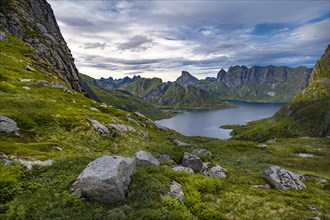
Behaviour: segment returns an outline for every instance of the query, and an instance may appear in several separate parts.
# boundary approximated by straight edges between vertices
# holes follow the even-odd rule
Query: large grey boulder
[[[224,168],[219,165],[210,163],[211,162],[206,162],[208,163],[204,163],[201,171],[200,171],[203,175],[211,177],[226,178],[228,173],[228,170]]]
[[[179,182],[173,181],[172,180],[170,187],[170,191],[165,194],[165,196],[167,196],[172,198],[176,198],[182,202],[184,201],[184,192],[182,188],[181,184],[177,183]]]
[[[77,196],[84,197],[90,200],[93,200],[105,203],[114,203],[120,201],[124,199],[128,188],[131,181],[131,175],[135,173],[136,169],[135,161],[131,158],[124,157],[118,156],[104,156],[93,161],[86,167],[78,177],[76,182],[73,185],[73,194]]]
[[[111,133],[107,127],[98,121],[94,119],[90,118],[87,119],[90,124],[95,128],[100,135],[105,135],[103,136],[111,135]]]
[[[18,127],[16,122],[12,119],[6,116],[0,116],[0,134],[3,133],[11,133],[16,135],[19,136],[19,127]]]
[[[196,172],[200,172],[203,166],[203,163],[199,157],[195,155],[185,152],[183,156],[182,165],[186,167],[190,167],[192,169]]]
[[[110,124],[112,123],[108,124],[108,127],[113,128],[118,131],[121,132],[130,132],[128,131],[134,132],[135,130],[135,128],[131,126],[122,124]]]
[[[199,149],[194,149],[192,152],[192,154],[199,156],[201,155],[203,156],[212,157],[212,153],[211,152],[207,150],[202,148],[197,148]]]
[[[173,143],[176,145],[184,147],[190,147],[191,145],[179,140],[175,140],[177,139],[173,140]]]
[[[134,159],[138,161],[139,161],[139,163],[143,166],[159,166],[160,164],[158,160],[153,156],[149,153],[144,151],[140,151],[134,154]]]
[[[300,175],[294,173],[290,171],[284,169],[277,166],[273,166],[264,171],[264,172],[262,176],[264,178],[273,186],[278,189],[289,190],[289,189],[300,190],[306,189],[306,187],[300,179]]]
[[[172,170],[178,172],[182,172],[183,171],[188,173],[189,174],[193,174],[194,173],[193,169],[192,169],[189,167],[179,166],[175,166],[177,167],[173,167]]]

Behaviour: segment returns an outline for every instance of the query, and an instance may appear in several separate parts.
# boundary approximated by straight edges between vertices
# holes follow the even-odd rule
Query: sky
[[[244,65],[250,67],[254,65],[299,66],[313,67],[328,45],[330,37],[330,0],[255,0],[202,0],[197,1],[189,0],[159,0],[153,1],[131,0],[126,1],[106,0],[47,0],[52,7],[60,29],[75,59],[75,63],[80,72],[95,78],[107,77],[120,78],[128,76],[140,75],[147,78],[158,77],[166,81],[173,81],[180,75],[182,70],[188,71],[198,78],[215,77],[221,68],[227,69],[234,65]]]

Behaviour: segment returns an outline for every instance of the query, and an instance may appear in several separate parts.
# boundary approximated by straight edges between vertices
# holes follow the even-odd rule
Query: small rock
[[[77,179],[77,180],[72,186],[72,194],[81,197],[87,197],[88,199],[111,204],[120,201],[124,199],[131,181],[131,175],[135,174],[136,168],[135,161],[131,158],[116,156],[115,157],[109,156],[104,156],[93,161],[84,169]]]
[[[321,183],[326,185],[327,184],[329,183],[328,180],[318,177],[315,176],[305,175],[304,174],[303,179],[308,181],[313,180],[315,180]]]
[[[305,158],[314,157],[314,154],[308,153],[297,153],[296,155],[299,157]]]
[[[39,160],[35,161],[30,161],[23,159],[18,159],[14,161],[17,161],[27,168],[29,170],[31,170],[34,165],[47,166],[48,166],[52,165],[53,161],[52,160],[40,161]]]
[[[0,40],[3,41],[8,42],[9,40],[6,34],[5,33],[0,31]]]
[[[100,106],[106,108],[109,106],[105,103],[101,103]]]
[[[74,94],[71,90],[67,89],[65,92],[70,94]]]
[[[202,148],[199,148],[194,150],[193,149],[192,154],[199,156],[201,155],[203,156],[212,157],[212,153],[211,152],[207,150]]]
[[[14,164],[13,160],[5,158],[4,157],[3,162],[4,166],[10,166],[14,165]]]
[[[150,154],[144,151],[140,151],[134,154],[134,159],[138,161],[139,161],[142,166],[159,166],[160,164],[158,160],[153,156]]]
[[[207,176],[211,177],[226,178],[227,176],[228,170],[216,164],[213,164],[209,162],[205,163],[203,163],[203,166],[200,172],[204,175]]]
[[[97,108],[93,107],[87,107],[92,111],[100,112],[99,111]]]
[[[183,156],[182,164],[183,166],[192,168],[195,172],[197,172],[201,171],[203,167],[203,163],[199,157],[195,155],[185,152]]]
[[[29,90],[31,90],[31,88],[27,86],[23,86],[22,89],[24,89],[28,91]]]
[[[16,122],[12,119],[6,116],[1,116],[0,114],[0,134],[3,133],[11,133],[16,135],[19,136],[19,127],[18,127]]]
[[[276,139],[271,139],[266,142],[266,143],[270,143],[271,144],[276,143]]]
[[[47,81],[43,80],[39,80],[37,83],[39,85],[44,86],[48,86],[51,84]]]
[[[140,125],[139,122],[130,117],[127,117],[127,120],[132,123],[138,125]]]
[[[172,198],[176,198],[182,202],[184,201],[184,192],[182,188],[181,184],[178,183],[174,181],[172,181],[170,187],[170,191],[164,195]]]
[[[127,131],[135,132],[135,128],[134,127],[122,124],[108,124],[108,127],[113,128],[120,132],[129,132]]]
[[[192,169],[189,167],[179,166],[175,166],[177,167],[174,167],[171,169],[177,172],[179,172],[183,171],[188,173],[189,174],[193,174],[194,173],[193,169]]]
[[[264,144],[259,144],[258,147],[261,148],[268,148],[268,145]]]
[[[255,188],[258,189],[270,189],[270,185],[266,184],[262,185],[255,185]]]
[[[90,124],[97,130],[100,135],[110,135],[111,133],[107,127],[102,124],[98,121],[94,119],[90,118],[87,119]]]
[[[58,146],[54,146],[53,148],[58,151],[63,151],[63,149]]]
[[[288,190],[290,189],[301,190],[306,189],[306,186],[303,184],[298,175],[290,171],[284,169],[277,166],[273,166],[264,171],[264,172],[262,176],[264,178],[273,186],[278,189]]]
[[[159,154],[161,155],[158,155],[155,157],[159,160],[165,161],[170,163],[174,165],[176,165],[176,163],[169,155],[165,154]]]
[[[65,86],[57,82],[51,82],[50,84],[52,87],[61,89],[65,92],[69,91],[67,90],[69,89]]]
[[[26,64],[25,69],[32,72],[33,72],[37,71],[32,67],[28,65],[27,66]]]
[[[144,130],[142,130],[140,131],[143,136],[148,139],[152,139],[151,138],[148,132]]]
[[[179,146],[186,147],[190,147],[191,145],[179,140],[175,140],[177,139],[173,140],[173,143]]]
[[[34,79],[28,79],[22,78],[24,79],[20,79],[20,82],[34,82]]]
[[[140,117],[146,118],[142,113],[138,112],[134,112],[134,114]]]
[[[316,212],[320,209],[314,205],[308,205],[309,209],[313,212]]]

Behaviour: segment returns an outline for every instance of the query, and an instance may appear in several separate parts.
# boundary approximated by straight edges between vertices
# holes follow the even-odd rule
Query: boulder
[[[300,190],[306,189],[306,187],[300,179],[299,175],[292,172],[284,169],[277,166],[273,166],[264,171],[262,177],[265,179],[273,186],[278,189],[289,190],[289,189]]]
[[[264,144],[263,144],[259,144],[258,147],[261,148],[265,148],[263,149],[268,148],[268,145]]]
[[[18,127],[16,122],[12,119],[6,116],[1,116],[0,114],[0,134],[3,133],[11,133],[16,135],[19,136],[19,127]]]
[[[193,154],[198,156],[199,155],[210,157],[212,157],[212,153],[211,152],[207,150],[202,148],[200,148],[193,150],[192,153]]]
[[[191,145],[179,140],[176,140],[176,139],[172,141],[174,144],[179,146],[186,147],[190,147]]]
[[[97,108],[93,107],[89,107],[88,106],[89,110],[99,112],[99,110]]]
[[[57,82],[51,82],[50,84],[52,87],[61,89],[66,92],[68,89],[67,87]]]
[[[143,136],[148,139],[152,139],[151,138],[148,132],[144,130],[142,130],[140,131]]]
[[[170,187],[170,191],[164,195],[172,198],[176,198],[182,202],[184,201],[184,192],[182,188],[181,184],[177,183],[179,182],[173,181],[172,180]]]
[[[267,143],[271,144],[276,143],[276,139],[271,139],[266,142]]]
[[[134,154],[134,159],[138,161],[139,161],[139,163],[143,166],[159,166],[160,164],[158,160],[153,156],[147,152],[143,151],[140,151]]]
[[[183,156],[182,165],[186,167],[190,167],[192,169],[196,172],[200,172],[201,171],[203,167],[203,163],[199,157],[195,155],[185,152]]]
[[[113,128],[118,131],[121,132],[126,132],[130,131],[134,132],[135,130],[135,128],[134,127],[122,124],[110,124],[112,123],[108,124],[108,127]]]
[[[124,199],[131,181],[131,175],[135,173],[136,169],[135,161],[131,158],[124,157],[118,156],[104,156],[93,161],[86,167],[78,177],[76,182],[73,185],[73,194],[80,197],[85,197],[90,200],[95,201],[106,203],[115,203]]]
[[[193,169],[192,169],[189,167],[179,166],[175,166],[177,167],[174,167],[171,169],[177,172],[182,172],[183,171],[188,173],[189,174],[193,174],[194,173]]]
[[[34,82],[34,79],[28,79],[24,78],[19,80],[21,81],[19,82]]]
[[[39,85],[44,86],[48,86],[51,84],[47,81],[45,80],[40,80],[36,83]]]
[[[26,64],[25,69],[32,72],[33,72],[37,71],[32,67],[28,65],[27,66]]]
[[[32,89],[31,88],[27,86],[24,86],[21,88],[28,91]]]
[[[227,169],[224,168],[216,164],[213,164],[209,162],[205,163],[203,163],[203,166],[200,172],[204,175],[207,176],[211,177],[226,178],[228,173]]]
[[[127,119],[127,120],[133,124],[140,125],[139,122],[132,118],[128,116]]]
[[[134,114],[140,117],[146,118],[142,113],[138,112],[134,112]]]
[[[90,124],[95,128],[100,135],[105,135],[103,136],[111,135],[111,133],[107,127],[98,121],[94,119],[90,118],[87,119]]]
[[[165,161],[170,163],[174,165],[176,165],[176,163],[169,155],[165,154],[159,154],[161,155],[158,155],[155,157],[159,160]]]
[[[3,41],[8,42],[9,40],[6,34],[5,33],[0,31],[0,40]]]

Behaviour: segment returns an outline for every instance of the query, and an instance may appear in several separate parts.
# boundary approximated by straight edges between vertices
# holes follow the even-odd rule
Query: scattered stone
[[[44,86],[48,86],[51,84],[47,81],[45,80],[40,80],[36,83],[39,85]]]
[[[14,165],[14,161],[10,159],[4,158],[3,161],[4,166],[13,166]]]
[[[199,156],[201,155],[203,156],[212,157],[212,153],[211,152],[207,150],[202,148],[197,148],[199,149],[194,149],[192,152],[192,154]]]
[[[164,195],[172,198],[176,198],[182,202],[184,201],[184,192],[182,188],[181,184],[177,183],[179,182],[173,181],[172,180],[170,187],[170,191]]]
[[[105,103],[101,103],[100,106],[106,108],[109,106]]]
[[[309,209],[313,212],[317,212],[319,209],[317,206],[313,205],[308,205]]]
[[[264,144],[263,144],[259,144],[258,147],[261,148],[265,148],[263,149],[268,148],[268,145]]]
[[[51,82],[50,84],[52,87],[61,89],[66,92],[68,89],[67,87],[57,82]]]
[[[303,180],[311,181],[309,180],[315,180],[321,183],[327,185],[325,184],[329,184],[328,180],[318,177],[315,176],[305,175],[301,178],[303,178]]]
[[[139,163],[143,166],[159,166],[160,164],[158,160],[153,156],[147,152],[143,151],[140,151],[134,154],[134,159],[138,161],[139,161]]]
[[[314,154],[308,153],[297,153],[296,155],[300,157],[305,158],[314,157]]]
[[[266,142],[267,143],[271,144],[276,143],[276,137],[275,139],[271,139]]]
[[[148,118],[148,122],[152,124],[159,130],[160,130],[164,132],[168,132],[168,128],[159,124],[154,122],[153,120],[149,119]]]
[[[122,124],[110,124],[112,123],[108,124],[108,127],[113,128],[120,132],[126,132],[130,131],[135,132],[135,128],[134,127]]]
[[[1,116],[0,114],[0,134],[3,133],[11,133],[16,135],[19,136],[19,127],[18,127],[16,122],[12,119],[6,116]]]
[[[179,172],[183,171],[188,173],[189,174],[193,174],[194,173],[193,169],[192,169],[189,167],[179,166],[175,166],[177,167],[174,167],[171,169],[177,172]]]
[[[255,185],[255,188],[258,189],[270,189],[271,188],[270,185],[266,184],[262,185]]]
[[[131,175],[135,173],[136,169],[135,161],[131,158],[124,157],[118,156],[104,156],[93,161],[84,169],[77,179],[77,180],[72,186],[72,191],[73,195],[81,197],[85,197],[90,200],[93,200],[105,203],[114,203],[120,201],[124,199],[131,181]]]
[[[148,132],[144,130],[142,130],[140,131],[143,136],[148,139],[152,139],[151,138]]]
[[[3,41],[8,42],[9,40],[6,34],[5,33],[0,31],[0,40]]]
[[[241,164],[242,163],[241,160],[238,159],[236,162],[237,164]]]
[[[24,79],[20,79],[20,82],[25,82],[23,83],[30,82],[34,82],[34,79],[28,79],[22,78]]]
[[[213,164],[209,162],[205,163],[203,163],[203,166],[200,172],[204,175],[207,176],[211,177],[226,178],[227,176],[228,170],[216,164]]]
[[[174,165],[176,165],[176,163],[169,155],[165,154],[159,154],[161,155],[158,155],[155,157],[159,160],[165,161],[170,163]]]
[[[22,89],[24,89],[28,91],[32,89],[31,88],[27,86],[23,86]]]
[[[139,122],[132,118],[128,116],[127,119],[127,120],[133,124],[140,125]]]
[[[27,66],[26,64],[25,69],[32,72],[33,72],[37,71],[32,67],[28,65]]]
[[[186,147],[190,147],[191,145],[179,140],[176,140],[176,139],[172,141],[173,143],[179,146]]]
[[[38,160],[34,161],[30,161],[23,159],[18,159],[14,161],[17,161],[27,168],[29,170],[31,170],[34,165],[44,166],[48,166],[52,165],[53,161],[51,160],[42,161]]]
[[[248,173],[249,172],[245,171],[244,170],[243,175],[248,175]]]
[[[203,163],[199,157],[195,155],[185,152],[183,156],[182,164],[183,166],[192,168],[195,172],[199,172],[201,171],[203,167]]]
[[[100,112],[99,111],[97,108],[93,107],[87,107],[92,111]]]
[[[264,171],[264,172],[262,176],[264,178],[273,186],[278,189],[289,190],[289,189],[302,190],[307,188],[299,178],[299,175],[296,174],[290,171],[284,169],[277,166],[273,166]]]
[[[104,135],[106,136],[111,134],[111,133],[107,127],[102,124],[98,121],[94,119],[90,118],[87,119],[90,124],[97,130],[100,135]]]
[[[63,151],[63,149],[58,146],[54,146],[53,148],[58,151]]]
[[[134,112],[134,114],[140,117],[146,118],[142,113],[138,112]]]

